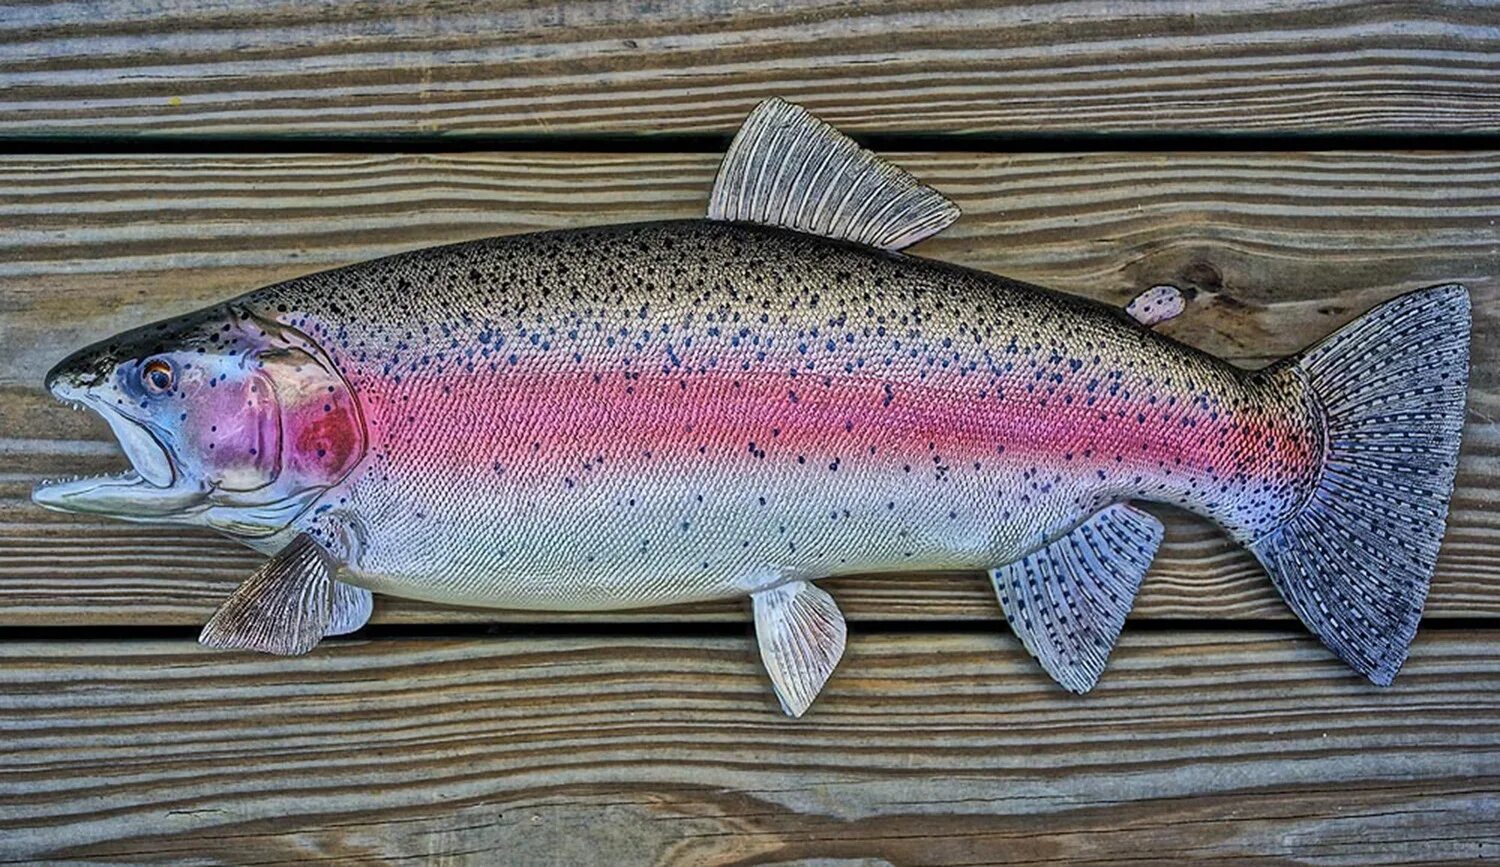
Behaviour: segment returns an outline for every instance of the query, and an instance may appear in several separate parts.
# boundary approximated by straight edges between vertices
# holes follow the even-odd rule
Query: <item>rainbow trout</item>
[[[1252,373],[1152,332],[1150,325],[1182,308],[1174,289],[1157,286],[1125,310],[899,252],[957,219],[952,203],[793,105],[773,99],[752,113],[723,160],[706,218],[545,232],[424,249],[275,284],[183,317],[141,327],[72,354],[46,377],[52,394],[104,416],[133,467],[122,475],[40,484],[33,499],[50,508],[210,527],[270,556],[204,627],[205,644],[294,655],[366,622],[375,592],[462,605],[554,610],[604,610],[750,596],[762,659],[785,712],[801,715],[842,656],[846,624],[817,579],[844,573],[937,569],[987,569],[1007,622],[1060,685],[1084,693],[1098,680],[1162,536],[1162,525],[1136,503],[1168,503],[1211,519],[1258,558],[1293,611],[1339,657],[1377,684],[1389,684],[1408,653],[1434,567],[1453,486],[1466,391],[1470,310],[1463,286],[1437,286],[1389,301],[1303,353]]]

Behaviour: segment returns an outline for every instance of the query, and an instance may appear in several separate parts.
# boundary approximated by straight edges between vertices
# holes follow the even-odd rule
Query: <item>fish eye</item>
[[[159,394],[170,391],[174,381],[174,374],[172,366],[169,362],[163,359],[157,358],[149,361],[142,367],[142,381],[148,391]]]

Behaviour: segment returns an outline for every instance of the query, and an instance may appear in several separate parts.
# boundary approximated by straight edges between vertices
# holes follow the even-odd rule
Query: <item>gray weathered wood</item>
[[[1008,636],[877,635],[855,630],[844,662],[806,719],[783,718],[758,666],[751,637],[626,637],[337,642],[299,660],[207,652],[187,642],[1,643],[0,857],[22,861],[78,859],[116,862],[461,859],[482,863],[698,863],[840,857],[893,863],[1158,860],[1252,857],[1367,864],[1430,859],[1478,860],[1500,843],[1500,645],[1494,632],[1426,632],[1396,686],[1382,691],[1356,678],[1309,638],[1288,632],[1127,636],[1096,692],[1080,699],[1053,686]]]
[[[1500,36],[1487,3],[1341,0],[1123,4],[1096,0],[990,3],[919,0],[863,5],[845,0],[651,3],[629,0],[580,4],[329,2],[234,0],[213,3],[105,1],[19,5],[6,9],[0,54],[0,135],[249,135],[474,133],[511,134],[730,132],[757,101],[772,94],[800,100],[850,131],[981,132],[1163,132],[1492,131],[1500,119]]]
[[[701,214],[716,161],[712,155],[485,154],[436,156],[262,156],[11,157],[0,160],[0,624],[197,624],[260,562],[252,553],[208,534],[95,521],[40,512],[27,501],[30,485],[41,476],[118,470],[122,461],[103,422],[53,403],[38,387],[46,367],[71,348],[129,326],[194,308],[269,281],[412,247],[514,231]],[[1500,231],[1493,223],[1500,154],[1248,154],[899,155],[897,159],[963,205],[965,217],[916,252],[1122,303],[1144,286],[1167,281],[1197,291],[1187,313],[1166,327],[1187,342],[1251,363],[1298,349],[1391,294],[1428,284],[1462,278],[1475,292],[1474,384],[1458,495],[1428,613],[1432,616],[1500,615],[1500,492],[1496,492],[1500,352],[1493,312],[1500,295]],[[1172,513],[1169,538],[1136,609],[1138,618],[1287,617],[1257,565],[1206,524]],[[991,592],[976,575],[856,579],[831,584],[851,619],[996,619]],[[459,610],[388,601],[377,613],[382,621],[535,619],[536,615]],[[639,614],[643,618],[741,619],[741,603]]]

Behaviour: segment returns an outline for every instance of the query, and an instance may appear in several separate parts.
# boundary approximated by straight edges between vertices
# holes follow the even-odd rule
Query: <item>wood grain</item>
[[[991,4],[934,0],[865,4],[845,0],[649,3],[633,0],[554,4],[371,0],[315,3],[245,0],[215,2],[106,0],[88,3],[36,3],[7,8],[0,39],[0,136],[234,136],[478,134],[529,135],[731,132],[754,103],[771,94],[797,99],[850,131],[944,133],[1181,132],[1492,131],[1500,117],[1500,36],[1487,3],[1350,0],[1124,4],[1095,0]]]
[[[748,637],[338,641],[301,660],[206,652],[187,642],[0,643],[7,687],[0,695],[0,855],[9,860],[282,862],[297,859],[445,859],[491,863],[765,863],[817,857],[917,863],[1275,858],[1367,864],[1431,859],[1478,860],[1500,847],[1500,646],[1495,632],[1428,632],[1395,686],[1384,691],[1361,682],[1299,634],[1229,632],[1127,637],[1098,690],[1081,699],[1052,686],[1011,638],[856,633],[826,692],[803,721],[780,716]]]
[[[708,155],[485,154],[437,156],[261,155],[257,156],[9,157],[0,162],[0,625],[198,624],[259,561],[247,550],[205,533],[105,523],[42,512],[27,500],[32,483],[46,476],[112,471],[124,465],[103,422],[53,403],[38,387],[46,368],[68,349],[133,324],[189,310],[269,281],[408,248],[505,232],[701,214],[716,159]],[[1500,153],[1139,154],[1074,155],[903,154],[897,159],[957,199],[967,212],[957,225],[919,249],[924,254],[1122,303],[1141,287],[1170,281],[1195,292],[1189,311],[1168,329],[1189,343],[1253,364],[1299,349],[1386,297],[1421,285],[1463,279],[1475,294],[1474,377],[1459,487],[1428,614],[1440,617],[1500,616],[1500,523],[1495,482],[1500,451],[1500,355],[1495,317],[1500,289],[1500,233],[1494,222]],[[1170,536],[1137,607],[1137,618],[1287,618],[1257,565],[1205,523],[1165,511]],[[978,575],[921,575],[835,581],[831,586],[852,619],[997,619],[990,592]],[[537,619],[532,615],[384,602],[377,613],[381,622]],[[740,619],[740,603],[591,619]]]

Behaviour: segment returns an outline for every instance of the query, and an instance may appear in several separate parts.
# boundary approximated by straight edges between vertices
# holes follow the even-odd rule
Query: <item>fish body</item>
[[[610,609],[740,596],[792,578],[912,568],[987,568],[1022,557],[1110,503],[1140,499],[1184,505],[1247,534],[1286,513],[1312,482],[1320,445],[1308,397],[1293,383],[1257,377],[1145,329],[1115,309],[971,270],[773,228],[702,220],[617,226],[498,238],[411,253],[296,280],[254,293],[234,304],[302,331],[325,349],[360,401],[369,449],[363,462],[294,521],[346,564],[351,581],[378,591],[459,604],[548,609]]]
[[[208,644],[297,653],[365,622],[371,591],[471,606],[595,611],[750,596],[771,683],[789,714],[804,711],[842,654],[845,629],[835,603],[813,583],[830,575],[927,569],[988,569],[1002,610],[1027,647],[1063,686],[1085,692],[1098,677],[1161,536],[1160,523],[1132,503],[1174,504],[1212,520],[1258,556],[1295,612],[1344,659],[1377,682],[1390,682],[1415,630],[1451,496],[1467,370],[1468,298],[1461,286],[1438,287],[1392,301],[1302,355],[1251,373],[1150,330],[1183,307],[1175,290],[1155,286],[1127,311],[899,251],[957,217],[950,203],[792,106],[774,101],[756,112],[729,151],[705,219],[541,232],[419,250],[272,285],[178,319],[143,327],[76,353],[48,375],[52,392],[104,414],[133,464],[127,475],[39,486],[36,501],[57,508],[212,526],[274,557],[204,629]]]

